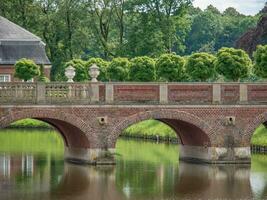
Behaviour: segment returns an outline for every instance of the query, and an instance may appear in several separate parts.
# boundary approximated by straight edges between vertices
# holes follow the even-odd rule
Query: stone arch
[[[258,127],[262,124],[266,123],[267,121],[267,112],[263,113],[257,116],[248,122],[248,123],[244,130],[243,139],[244,137],[243,141],[244,141],[249,144],[246,145],[250,145],[251,137],[252,139],[253,134]]]
[[[214,134],[213,133],[214,131],[208,123],[196,116],[186,112],[182,111],[176,111],[164,109],[161,110],[141,112],[130,116],[125,118],[124,120],[113,127],[110,137],[110,143],[114,148],[117,139],[123,130],[132,125],[139,122],[150,119],[155,119],[161,121],[174,129],[181,140],[183,144],[198,146],[211,146],[213,141],[212,139]],[[181,132],[183,128],[185,128],[190,131],[198,131],[199,135],[197,136],[202,136],[201,140],[197,140],[197,138],[192,134],[189,136],[195,139],[194,144],[186,144],[189,142],[187,136]],[[184,138],[181,137],[181,134],[183,134]]]
[[[85,123],[82,119],[73,114],[68,113],[61,111],[53,109],[37,109],[22,109],[18,111],[8,111],[5,115],[0,118],[0,128],[4,128],[8,126],[12,123],[21,119],[30,118],[35,119],[46,122],[56,128],[63,138],[64,142],[67,147],[82,148],[87,148],[91,147],[89,139],[91,136],[87,133],[91,133],[92,128]]]

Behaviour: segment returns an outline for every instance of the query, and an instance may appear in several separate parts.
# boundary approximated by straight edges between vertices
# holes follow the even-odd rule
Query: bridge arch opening
[[[16,112],[11,112],[7,114],[7,115],[0,119],[0,128],[7,128],[11,124],[17,121],[25,119],[33,119],[41,121],[46,123],[53,127],[61,136],[64,142],[65,147],[70,148],[90,148],[90,142],[88,138],[87,131],[91,129],[80,119],[76,116],[70,115],[63,113],[54,111],[47,109],[42,110],[28,110]]]
[[[210,127],[203,121],[199,118],[188,113],[183,112],[165,111],[161,111],[149,112],[139,113],[135,115],[131,116],[127,118],[116,126],[113,130],[112,134],[113,138],[111,139],[113,144],[115,144],[118,137],[122,134],[124,130],[132,125],[136,124],[143,121],[150,120],[155,120],[159,122],[163,123],[169,127],[174,131],[181,142],[182,145],[195,146],[203,146],[207,147],[211,146],[211,142],[209,133],[211,132]]]
[[[163,123],[171,129],[172,129],[176,136],[180,142],[179,149],[179,158],[184,160],[191,161],[205,161],[210,159],[208,156],[211,154],[207,152],[209,152],[212,145],[211,135],[212,131],[209,125],[199,118],[191,114],[185,112],[165,111],[159,110],[161,111],[139,113],[135,115],[129,117],[117,125],[114,129],[112,133],[113,137],[112,140],[113,148],[115,148],[116,141],[118,137],[122,134],[124,130],[132,125],[148,120],[155,120],[159,123]]]

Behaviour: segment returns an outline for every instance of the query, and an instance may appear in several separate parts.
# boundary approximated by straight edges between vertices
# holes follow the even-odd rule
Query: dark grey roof
[[[31,40],[40,41],[41,39],[28,31],[12,22],[5,18],[0,16],[0,40],[14,40],[18,41],[27,40]]]
[[[45,45],[40,38],[31,33],[19,26],[0,16],[0,64],[15,64],[18,59],[25,58],[34,60],[38,64],[50,64],[50,62],[46,55],[45,50]]]

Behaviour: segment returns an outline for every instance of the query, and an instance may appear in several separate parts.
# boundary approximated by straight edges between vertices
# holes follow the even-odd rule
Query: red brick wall
[[[267,85],[248,85],[248,101],[263,102],[267,102]]]
[[[231,103],[238,102],[240,98],[239,89],[239,85],[221,85],[221,98],[222,102],[228,104],[226,103]]]
[[[140,102],[145,101],[159,101],[159,86],[157,85],[144,85],[146,84],[140,85],[136,85],[132,84],[134,85],[114,85],[114,100],[117,101],[128,102],[126,101],[132,102],[136,101]]]
[[[195,103],[193,102],[203,103],[212,102],[212,85],[194,85],[188,84],[190,85],[186,85],[182,84],[184,85],[168,85],[168,97],[170,102]]]

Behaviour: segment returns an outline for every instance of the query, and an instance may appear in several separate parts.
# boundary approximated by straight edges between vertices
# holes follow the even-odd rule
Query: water
[[[21,200],[41,199],[48,200],[52,199],[59,200],[132,200],[167,200],[192,199],[267,199],[267,156],[261,155],[253,155],[252,166],[236,165],[196,165],[183,163],[178,161],[178,148],[176,145],[158,144],[153,143],[119,139],[116,149],[118,154],[116,166],[81,166],[64,163],[63,158],[63,144],[58,135],[51,131],[13,130],[0,130],[0,137],[1,144],[0,149],[0,199]]]

